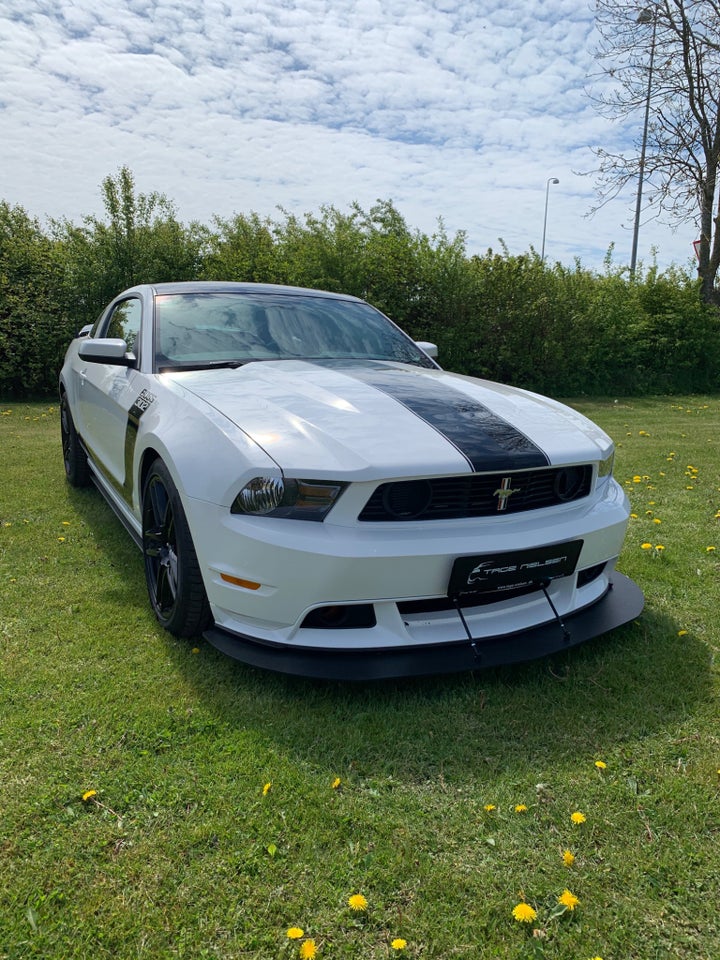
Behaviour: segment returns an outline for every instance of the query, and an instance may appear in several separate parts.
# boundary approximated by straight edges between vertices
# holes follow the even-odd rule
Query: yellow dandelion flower
[[[87,801],[97,795],[97,791],[93,789],[87,791],[82,794],[82,800]]]
[[[262,792],[264,796],[268,794],[271,790],[272,786],[271,782],[266,782],[262,788]]]
[[[594,764],[596,768],[600,770],[604,770],[607,768],[607,764],[603,761],[601,760],[597,760]]]
[[[571,821],[575,824],[581,824],[586,822],[586,817],[581,811],[576,811],[571,814]]]
[[[706,552],[715,552],[716,548],[716,547],[712,545],[706,547]]]
[[[289,939],[294,940],[301,939],[304,935],[304,929],[297,927],[291,927],[287,930],[286,935]]]
[[[514,809],[516,813],[520,813],[527,812],[528,808],[525,804],[517,804]]]
[[[688,631],[686,629],[682,629],[678,631],[677,636],[680,637],[687,635]]]
[[[630,516],[631,519],[638,519],[638,514],[634,513],[631,513]]]
[[[313,939],[309,939],[304,941],[300,948],[299,955],[303,960],[311,960],[317,955],[317,949]]]
[[[654,548],[655,552],[661,552],[665,550],[665,546],[662,544],[656,544]]]
[[[333,781],[331,785],[332,789],[336,790],[340,787],[342,782],[340,777],[336,777]]]
[[[634,475],[636,476],[633,476],[632,481],[634,483],[638,483],[642,482],[642,477],[638,475]]]
[[[651,550],[652,548],[652,544],[648,542],[643,542],[645,543],[641,544],[641,549],[644,550]]]
[[[368,902],[364,895],[358,893],[351,895],[348,899],[348,904],[351,909],[356,912],[362,912],[366,910],[368,906]]]
[[[392,950],[401,951],[407,948],[407,941],[402,938],[395,938],[391,943]]]
[[[191,653],[194,655],[196,655],[200,653],[200,649],[198,647],[194,647],[191,649]]]
[[[566,888],[558,898],[558,903],[565,906],[568,910],[573,911],[580,902],[578,898],[567,889]]]
[[[524,902],[521,902],[514,907],[512,911],[512,916],[519,922],[531,923],[536,919],[537,913],[530,905]]]
[[[564,865],[567,867],[573,866],[575,859],[575,855],[567,848],[563,853],[562,857]]]
[[[662,520],[659,518],[654,518],[653,521],[653,523],[657,525],[662,523]]]
[[[58,539],[58,542],[62,543],[66,541],[66,539],[64,536],[60,536],[56,539]]]
[[[496,805],[492,804],[486,804],[483,809],[487,812],[492,812],[496,810]]]

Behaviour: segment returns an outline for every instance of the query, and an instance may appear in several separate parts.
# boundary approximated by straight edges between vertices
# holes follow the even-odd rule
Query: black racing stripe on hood
[[[548,466],[550,462],[546,454],[523,433],[485,406],[460,391],[425,374],[416,373],[411,369],[370,362],[335,362],[328,365],[362,381],[392,397],[443,435],[466,457],[474,472],[528,469]]]

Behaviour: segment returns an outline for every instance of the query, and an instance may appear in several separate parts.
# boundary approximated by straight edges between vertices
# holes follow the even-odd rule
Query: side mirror
[[[81,343],[78,349],[78,356],[87,362],[129,367],[134,365],[136,361],[135,355],[128,352],[127,344],[123,339],[109,338],[86,340]]]
[[[436,344],[429,342],[421,341],[417,341],[416,346],[418,347],[430,357],[434,359],[438,358],[438,348]]]

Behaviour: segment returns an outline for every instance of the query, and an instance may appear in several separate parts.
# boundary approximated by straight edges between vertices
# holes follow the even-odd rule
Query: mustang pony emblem
[[[520,492],[521,488],[512,488],[511,485],[512,477],[506,477],[502,479],[501,487],[494,491],[493,496],[498,497],[497,511],[505,511],[507,508],[507,502],[511,495],[515,493]]]

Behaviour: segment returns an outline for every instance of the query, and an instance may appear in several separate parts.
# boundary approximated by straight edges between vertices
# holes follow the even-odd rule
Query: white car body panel
[[[295,359],[249,362],[237,369],[154,370],[152,325],[154,288],[141,286],[120,296],[140,300],[145,318],[128,366],[92,362],[80,355],[81,339],[70,345],[60,383],[99,487],[138,542],[142,542],[142,483],[149,463],[157,456],[164,462],[181,497],[215,625],[208,638],[239,659],[256,662],[246,651],[248,642],[301,657],[304,652],[390,656],[392,652],[468,648],[474,656],[503,640],[538,633],[543,644],[508,659],[522,659],[563,646],[545,637],[553,625],[566,632],[563,619],[576,617],[583,637],[594,635],[586,611],[597,605],[605,630],[635,616],[642,607],[641,595],[614,572],[629,517],[628,499],[612,476],[598,476],[598,467],[612,455],[612,441],[599,427],[565,405],[515,388],[448,373],[428,361],[425,367],[396,362],[330,362]],[[370,522],[358,518],[378,485],[405,480],[473,477],[482,474],[482,442],[469,455],[461,432],[452,434],[393,392],[394,383],[418,397],[453,396],[460,409],[505,425],[511,436],[537,450],[536,460],[550,468],[592,464],[592,480],[581,498],[515,513],[505,511],[504,495],[495,489],[497,512],[482,516]],[[545,580],[532,573],[534,587],[518,597],[499,593],[479,605],[472,597],[460,615],[447,596],[456,558],[500,556],[510,567],[523,552],[548,548],[548,564],[573,541],[583,541],[576,567],[567,575]],[[238,493],[257,476],[347,484],[322,522],[230,512]],[[316,610],[355,607],[367,612],[372,624],[336,629],[303,621]],[[508,453],[508,466],[488,468],[489,475],[507,479],[508,497],[521,487],[531,467],[517,467]],[[613,581],[622,588],[625,607],[609,613],[608,591]],[[224,284],[222,289],[281,295],[283,289]],[[364,675],[361,661],[347,657],[338,675]],[[373,676],[416,671],[406,658],[402,667],[377,668]],[[318,675],[336,675],[323,665]],[[199,285],[202,292],[221,286]]]

